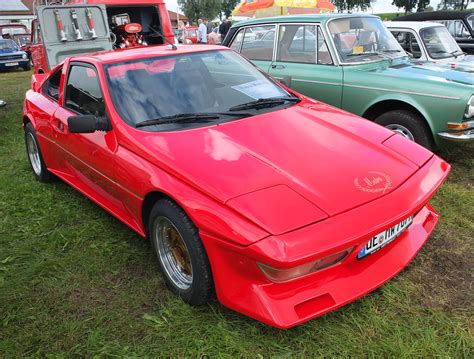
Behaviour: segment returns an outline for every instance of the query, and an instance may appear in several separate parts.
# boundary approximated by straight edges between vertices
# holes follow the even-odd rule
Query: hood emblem
[[[357,188],[365,192],[374,193],[382,192],[385,195],[386,191],[392,187],[392,182],[391,177],[386,174],[382,172],[376,171],[368,171],[367,175],[363,177],[359,177],[354,179],[354,183]]]

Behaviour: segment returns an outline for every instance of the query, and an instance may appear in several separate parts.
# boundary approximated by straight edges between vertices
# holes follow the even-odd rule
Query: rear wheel
[[[409,111],[403,110],[394,110],[385,113],[376,118],[375,122],[401,135],[406,138],[415,142],[429,149],[433,149],[434,146],[431,132],[428,126],[423,119]]]
[[[39,143],[37,139],[36,132],[31,123],[28,122],[24,127],[25,135],[25,141],[28,158],[32,169],[36,179],[42,182],[50,182],[54,178],[52,173],[48,171],[43,158],[40,148]]]
[[[177,204],[168,199],[158,200],[150,214],[148,226],[150,239],[155,252],[166,283],[169,289],[191,305],[201,305],[209,301],[214,296],[214,288],[211,270],[206,252],[196,228],[189,218]]]

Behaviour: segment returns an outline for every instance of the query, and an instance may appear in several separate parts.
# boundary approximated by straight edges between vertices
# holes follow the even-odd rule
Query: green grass
[[[42,357],[86,356],[153,357],[185,357],[189,356],[300,357],[435,357],[469,358],[473,356],[473,311],[474,147],[461,146],[443,154],[453,165],[453,173],[432,202],[443,217],[430,240],[406,270],[378,290],[348,306],[287,331],[276,330],[224,308],[217,302],[198,308],[190,307],[168,293],[161,278],[153,255],[147,243],[132,231],[64,183],[43,184],[34,180],[26,158],[21,123],[22,100],[29,85],[31,73],[11,72],[0,74],[0,97],[8,101],[8,106],[0,110],[0,358],[27,356]]]

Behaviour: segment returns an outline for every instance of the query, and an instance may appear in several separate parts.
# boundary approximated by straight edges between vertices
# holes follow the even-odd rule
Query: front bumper
[[[14,60],[10,60],[6,61],[0,60],[0,70],[14,69],[20,67],[25,67],[28,65],[29,59],[18,59]],[[17,63],[17,65],[7,65],[10,64],[15,64],[13,63]]]
[[[396,275],[410,262],[426,241],[438,221],[438,216],[428,202],[445,179],[451,167],[435,155],[417,172],[395,191],[365,205],[315,224],[278,236],[271,236],[247,247],[240,247],[202,233],[202,238],[210,259],[218,298],[223,305],[275,327],[288,328],[304,322],[342,306],[372,291]],[[256,264],[258,261],[283,270],[350,247],[355,247],[350,255],[338,264],[308,275],[283,283],[275,283],[266,278]],[[415,214],[413,224],[395,240],[380,250],[361,260],[356,259],[357,254],[371,237],[399,222],[411,214]]]
[[[463,131],[444,132],[438,133],[438,136],[443,139],[451,141],[460,142],[474,141],[474,129],[468,129]]]

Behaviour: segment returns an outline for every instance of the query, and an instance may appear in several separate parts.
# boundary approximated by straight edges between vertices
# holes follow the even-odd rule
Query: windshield
[[[122,63],[117,63],[106,66],[106,74],[113,103],[119,113],[126,122],[133,126],[145,121],[150,121],[166,117],[188,114],[212,114],[223,113],[235,115],[229,119],[238,118],[238,107],[243,104],[247,104],[252,101],[264,99],[287,98],[291,95],[263,74],[259,70],[233,51],[210,51],[144,59]],[[158,130],[177,129],[173,125],[163,123]]]
[[[25,27],[18,26],[14,26],[10,27],[2,27],[0,30],[0,31],[3,35],[8,34],[12,35],[19,34],[26,34],[27,32]]]
[[[425,45],[430,56],[434,59],[440,59],[453,57],[462,54],[462,52],[459,46],[449,32],[445,26],[439,27],[433,27],[425,28],[420,30],[420,35],[422,40]]]
[[[404,56],[406,56],[400,45],[389,31],[378,18],[352,17],[354,18],[344,18],[333,20],[329,22],[329,28],[330,34],[342,62],[347,63],[352,63],[366,61],[373,61],[390,56],[390,58]]]
[[[4,40],[0,40],[0,50],[5,51],[17,51],[18,49],[18,47],[16,43],[12,40],[6,39],[8,40],[2,39]]]

